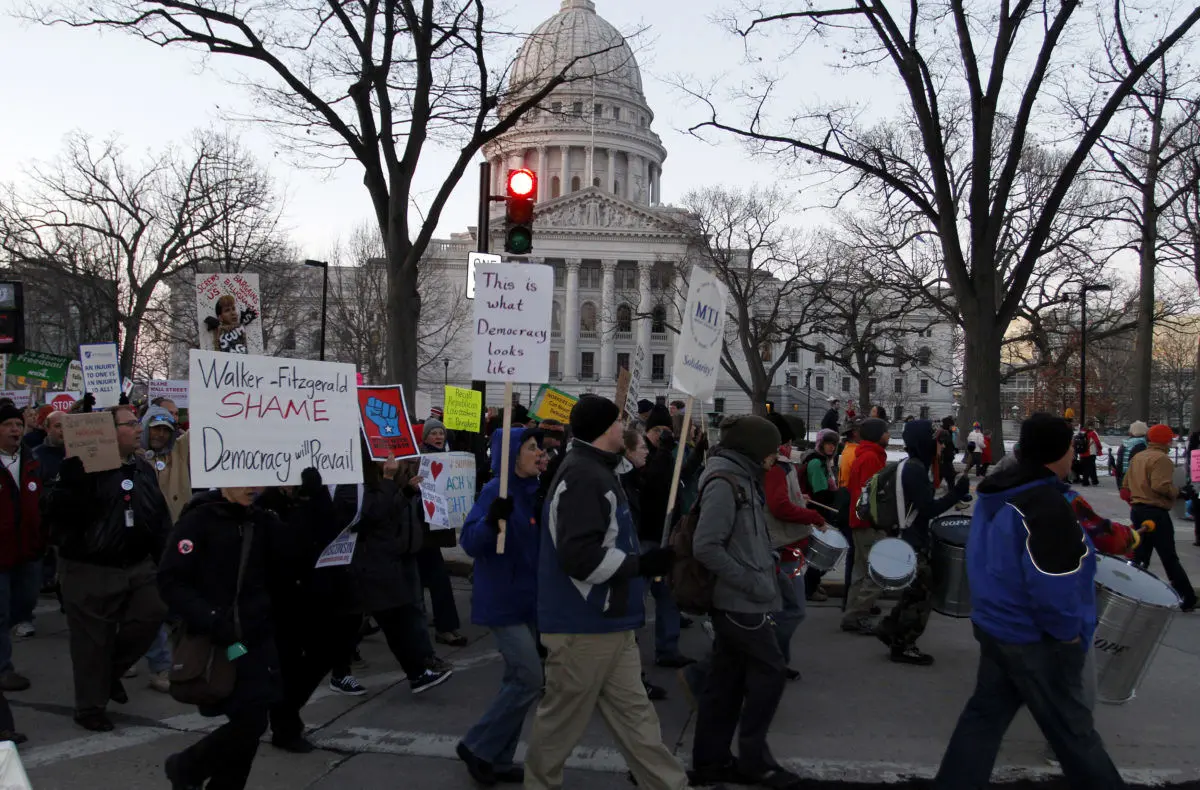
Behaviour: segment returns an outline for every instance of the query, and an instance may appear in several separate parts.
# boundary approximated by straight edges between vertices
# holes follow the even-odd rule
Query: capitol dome
[[[510,84],[518,94],[525,85],[537,86],[561,72],[576,58],[583,58],[570,69],[569,76],[578,79],[595,77],[594,90],[598,93],[619,95],[644,101],[640,70],[633,52],[623,35],[612,25],[597,14],[594,0],[562,0],[560,11],[537,27],[522,47],[513,65]],[[594,89],[589,79],[589,89]]]

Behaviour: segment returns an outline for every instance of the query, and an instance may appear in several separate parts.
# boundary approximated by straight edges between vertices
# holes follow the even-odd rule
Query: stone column
[[[583,185],[584,189],[593,185],[595,166],[594,168],[595,152],[594,146],[589,146],[586,153],[585,182]]]
[[[653,175],[652,186],[652,194],[651,203],[656,204],[660,203],[661,175],[661,167],[655,164],[652,168]]]
[[[543,202],[549,199],[551,174],[548,165],[547,155],[548,149],[545,145],[538,147],[538,190],[537,199],[539,203]]]
[[[614,344],[616,327],[615,282],[615,272],[617,260],[602,260],[602,298],[601,319],[600,381],[606,384],[615,378],[615,357]]]
[[[579,324],[579,275],[582,259],[575,258],[565,260],[566,272],[566,296],[562,330],[564,342],[564,358],[561,365],[564,380],[573,382],[577,380],[579,355],[578,348]]]
[[[569,170],[569,146],[560,146],[561,159],[560,170],[560,196],[564,196],[570,193]]]
[[[639,297],[638,314],[643,317],[639,319],[637,329],[637,345],[641,347],[646,360],[650,360],[650,339],[652,324],[651,312],[653,308],[651,285],[651,277],[653,266],[653,261],[638,261],[639,275]]]
[[[615,194],[615,173],[616,159],[614,150],[611,148],[607,148],[607,191],[611,194]]]

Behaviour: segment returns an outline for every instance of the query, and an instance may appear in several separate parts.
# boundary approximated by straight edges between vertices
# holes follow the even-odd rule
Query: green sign
[[[7,371],[8,375],[38,380],[48,383],[61,383],[65,381],[72,358],[34,351],[30,351],[10,358]]]

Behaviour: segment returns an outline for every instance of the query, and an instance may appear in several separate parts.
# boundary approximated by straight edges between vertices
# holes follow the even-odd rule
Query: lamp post
[[[328,276],[329,262],[307,259],[303,262],[307,266],[322,268],[322,293],[319,359],[325,361],[327,310]]]
[[[447,358],[443,358],[444,372],[444,386],[448,386],[448,368],[451,361]]]
[[[805,440],[807,443],[808,439],[807,434],[811,433],[811,380],[814,370],[810,367],[806,369],[805,378],[806,412],[805,424],[806,432]]]
[[[1087,335],[1086,300],[1088,292],[1104,292],[1113,290],[1111,286],[1104,284],[1084,284],[1081,289],[1080,297],[1081,309],[1080,369],[1079,418],[1079,426],[1080,430],[1086,430],[1086,357]]]

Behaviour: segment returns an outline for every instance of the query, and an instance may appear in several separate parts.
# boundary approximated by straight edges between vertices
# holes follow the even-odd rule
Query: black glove
[[[970,498],[970,483],[968,478],[965,474],[955,481],[955,491],[961,501],[968,501]]]
[[[240,322],[244,325],[253,321],[258,316],[255,310],[251,308],[244,309],[240,316]]]
[[[223,618],[218,618],[213,621],[210,630],[210,640],[215,646],[225,648],[239,641],[234,623]]]
[[[64,459],[60,466],[58,478],[60,485],[71,488],[77,488],[85,482],[86,478],[86,474],[82,460],[76,456],[72,456]]]
[[[208,330],[214,330],[218,328],[220,324],[219,320],[213,316],[207,316],[204,320],[205,325]]]
[[[496,498],[489,507],[487,515],[487,523],[494,529],[499,530],[499,524],[500,520],[507,521],[510,519],[513,512],[514,504],[512,498]]]
[[[669,572],[675,559],[675,551],[671,546],[653,548],[640,556],[638,564],[638,575],[645,577],[655,577],[662,576]]]
[[[85,394],[82,400],[82,412],[87,413],[92,412],[96,404],[95,396],[91,393],[85,393]]]
[[[130,404],[129,398],[127,394],[122,393],[119,398],[118,405],[125,406]]]
[[[660,450],[668,452],[672,450],[677,444],[675,435],[669,430],[665,430],[660,433],[658,441]]]
[[[318,470],[313,467],[309,467],[302,470],[301,483],[298,493],[307,498],[311,498],[319,495],[323,485],[321,476]]]

